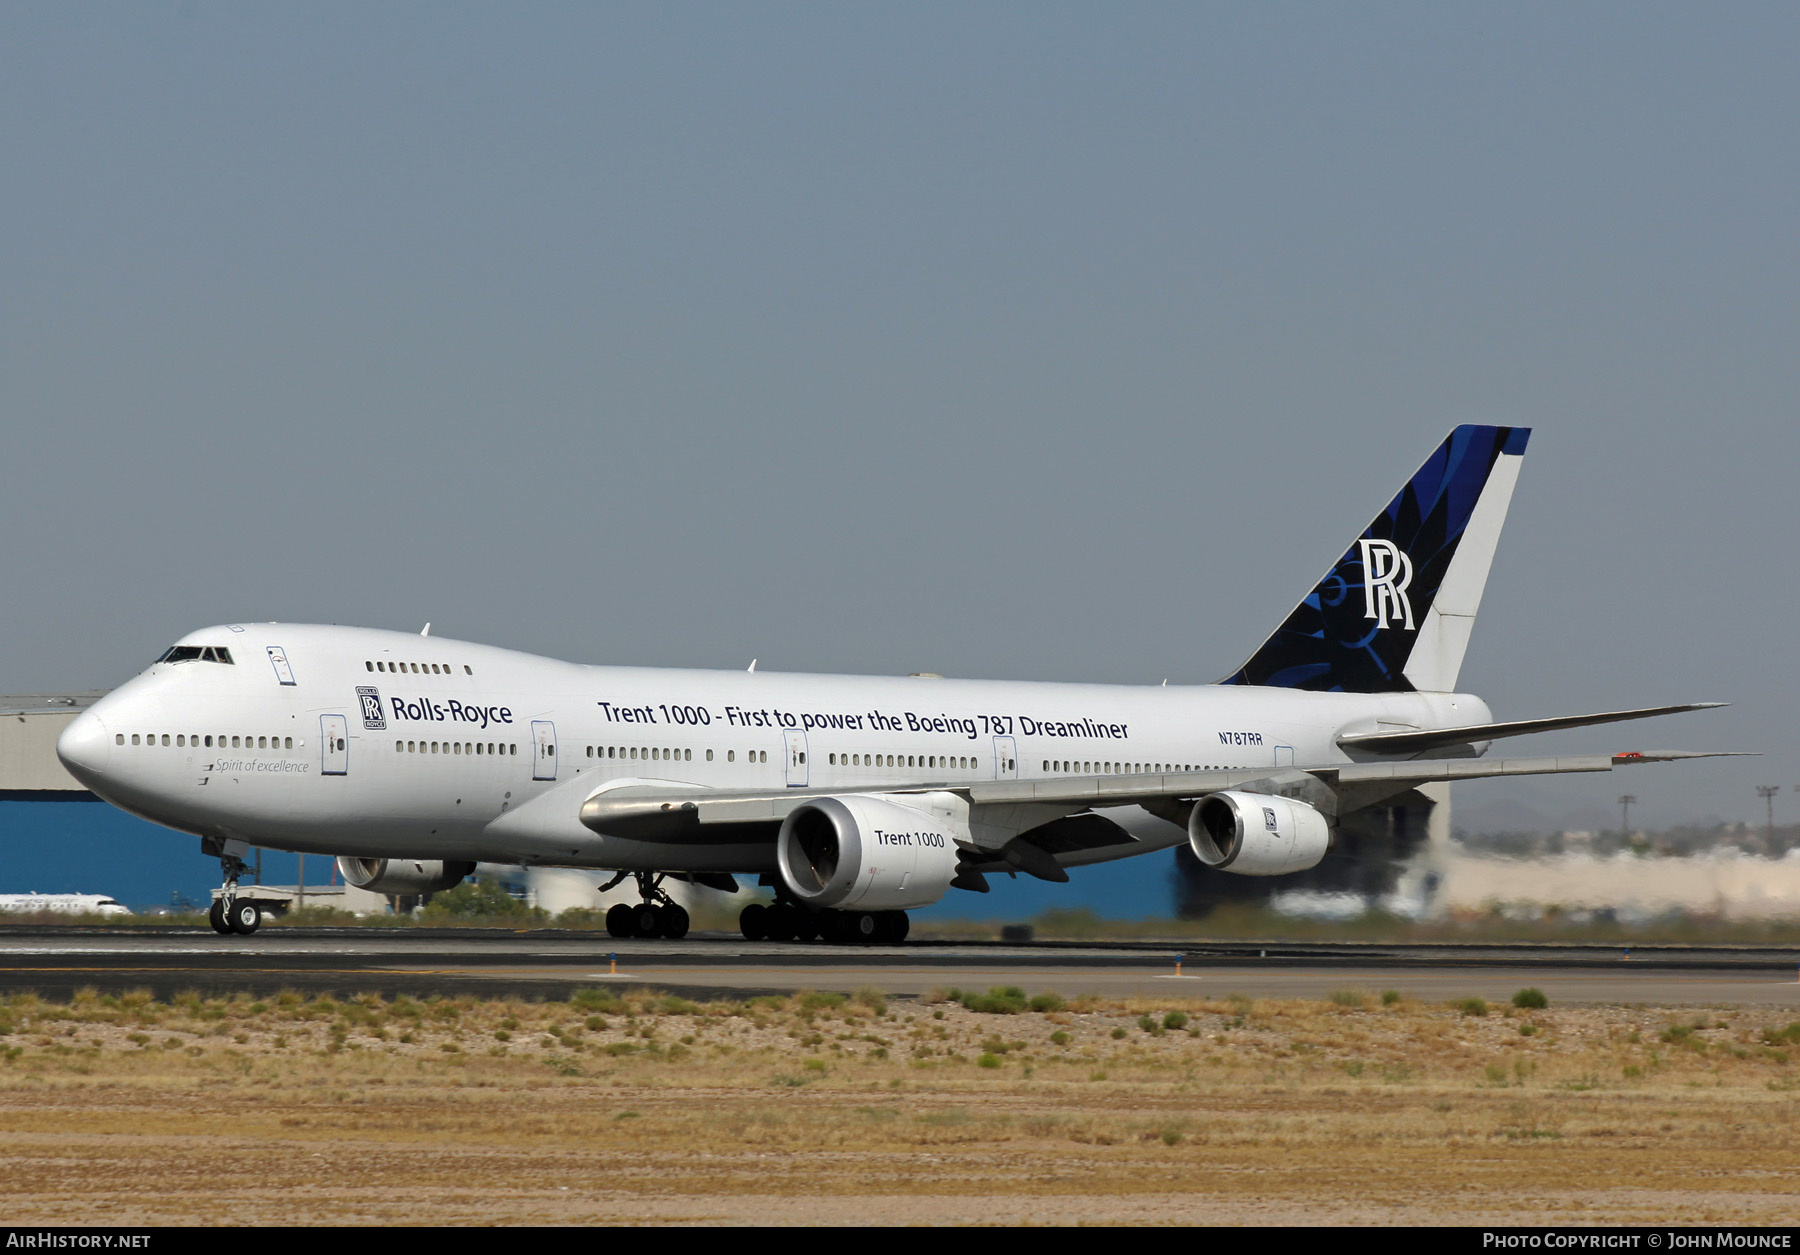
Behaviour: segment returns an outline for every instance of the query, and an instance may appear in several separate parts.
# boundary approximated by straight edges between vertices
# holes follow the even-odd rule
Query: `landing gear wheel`
[[[849,913],[847,922],[849,936],[852,941],[859,944],[868,944],[880,940],[880,913],[858,911]]]
[[[634,910],[629,904],[619,903],[608,909],[605,919],[605,927],[612,938],[629,938],[636,935],[633,928]]]
[[[797,909],[787,904],[777,904],[768,908],[764,919],[765,935],[770,941],[784,942],[794,940],[799,924]]]
[[[689,913],[678,904],[670,904],[660,909],[663,916],[663,936],[670,939],[682,939],[687,935],[690,925]]]
[[[827,909],[818,915],[819,936],[828,944],[837,945],[846,944],[848,940],[844,913],[833,909]]]
[[[880,913],[881,917],[877,940],[889,944],[898,944],[904,941],[910,930],[910,921],[906,912],[897,910]]]
[[[226,904],[223,898],[214,900],[208,914],[209,923],[215,932],[222,935],[229,935],[233,930],[225,915]]]
[[[740,912],[739,923],[740,932],[746,940],[756,942],[769,937],[767,918],[770,909],[759,903],[751,903]]]
[[[662,911],[655,904],[646,902],[632,908],[632,924],[636,937],[655,938],[661,936],[663,931]]]
[[[794,932],[795,940],[808,943],[818,938],[821,932],[821,922],[818,916],[805,910],[795,909],[796,924]]]
[[[235,933],[246,936],[256,933],[262,922],[262,914],[255,902],[241,901],[233,903],[228,913],[228,918],[231,930]]]

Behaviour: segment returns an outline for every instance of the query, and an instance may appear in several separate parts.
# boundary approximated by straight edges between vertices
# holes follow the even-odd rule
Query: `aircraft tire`
[[[904,942],[910,930],[910,918],[904,910],[881,912],[881,926],[877,940],[882,943],[897,944]]]
[[[671,939],[682,939],[688,934],[691,923],[689,913],[679,904],[671,904],[661,908],[662,921],[662,936]]]
[[[754,942],[765,940],[768,936],[766,918],[770,909],[759,903],[753,903],[743,908],[739,917],[739,929],[745,939]]]
[[[810,942],[818,939],[821,933],[821,922],[818,915],[801,909],[795,909],[795,921],[794,938],[800,942]]]
[[[782,902],[768,908],[764,920],[765,934],[768,940],[780,942],[791,941],[795,939],[798,927],[798,910]]]
[[[215,932],[221,935],[229,935],[234,931],[225,916],[225,900],[221,899],[215,899],[210,908],[208,914],[209,923]]]
[[[663,922],[661,910],[654,903],[642,903],[632,908],[632,925],[636,936],[647,938],[656,938],[662,936]]]
[[[234,902],[229,915],[229,922],[232,932],[246,936],[254,934],[262,924],[262,914],[259,907],[253,902]]]
[[[629,904],[617,903],[608,910],[605,919],[605,926],[610,936],[616,939],[629,938],[635,935],[633,928],[633,909]]]

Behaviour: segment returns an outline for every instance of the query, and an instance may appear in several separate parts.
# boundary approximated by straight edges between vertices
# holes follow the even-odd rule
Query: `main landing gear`
[[[804,941],[820,939],[832,944],[896,944],[904,941],[909,931],[909,918],[905,911],[849,911],[828,909],[813,913],[784,900],[770,905],[750,904],[740,914],[739,929],[747,940]]]
[[[608,934],[617,939],[634,937],[680,939],[687,935],[690,924],[689,913],[660,888],[662,873],[641,872],[634,873],[643,901],[635,905],[620,903],[609,909],[605,921]],[[629,873],[621,873],[600,890],[605,892],[618,884]]]

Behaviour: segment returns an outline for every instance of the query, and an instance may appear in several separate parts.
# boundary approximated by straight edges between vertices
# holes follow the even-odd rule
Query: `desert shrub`
[[[1452,1003],[1453,1007],[1466,1017],[1485,1017],[1488,1013],[1488,1005],[1485,1000],[1478,997],[1471,997]]]
[[[1335,1005],[1359,1009],[1366,1005],[1366,997],[1362,992],[1355,990],[1336,990],[1329,995],[1329,1000]]]
[[[362,923],[364,919],[353,912],[334,906],[309,906],[302,908],[292,908],[282,914],[264,916],[267,923],[297,926],[354,926]]]
[[[1548,999],[1542,991],[1536,988],[1524,988],[1516,992],[1512,997],[1512,1006],[1523,1009],[1545,1009],[1548,1005]]]
[[[442,924],[473,920],[525,923],[542,923],[549,919],[548,913],[515,898],[497,882],[477,880],[464,883],[432,896],[430,903],[418,914],[422,922]]]
[[[840,993],[816,991],[801,993],[799,1001],[801,1011],[814,1011],[835,1009],[843,1007],[847,1001],[846,997]]]
[[[1189,1018],[1186,1014],[1178,1010],[1171,1010],[1162,1017],[1162,1027],[1167,1030],[1180,1030],[1188,1024]]]
[[[1017,1014],[1026,1011],[1029,1005],[1023,990],[1016,986],[996,986],[990,988],[987,994],[953,991],[964,1007],[975,1012],[995,1014]]]
[[[1030,1010],[1041,1013],[1061,1011],[1066,1004],[1062,996],[1054,992],[1044,992],[1032,997],[1029,1002]]]
[[[1390,989],[1382,992],[1381,997],[1381,1001],[1384,1006],[1390,1006],[1398,1004],[1401,1000],[1402,994],[1397,990]]]
[[[624,1002],[613,992],[605,988],[583,987],[572,992],[569,999],[569,1006],[582,1010],[595,1013],[622,1014],[627,1010]]]

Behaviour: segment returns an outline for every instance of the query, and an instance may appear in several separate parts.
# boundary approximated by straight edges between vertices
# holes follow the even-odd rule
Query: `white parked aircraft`
[[[41,894],[33,892],[18,894],[0,894],[0,914],[32,914],[41,913],[114,916],[131,914],[130,909],[108,896],[96,894]]]
[[[1018,871],[1061,882],[1070,867],[1189,844],[1201,862],[1222,872],[1266,877],[1310,869],[1326,855],[1338,818],[1432,782],[1504,775],[1606,771],[1620,765],[1695,756],[1676,752],[1488,760],[1489,743],[1505,737],[1697,709],[1691,704],[1502,723],[1455,683],[1528,438],[1526,429],[1464,425],[1451,434],[1244,667],[1217,685],[1145,687],[584,666],[426,635],[318,625],[236,624],[195,631],[71,723],[57,749],[68,770],[101,797],[140,816],[199,836],[226,874],[214,927],[248,933],[259,924],[258,907],[234,894],[250,846],[338,856],[347,881],[385,894],[425,894],[459,883],[479,861],[608,869],[637,878],[643,904],[608,913],[614,935],[684,935],[688,917],[659,886],[670,876],[735,893],[733,874],[762,875],[777,901],[741,912],[746,937],[900,940],[909,910],[936,902],[952,889],[986,890],[985,872]]]

